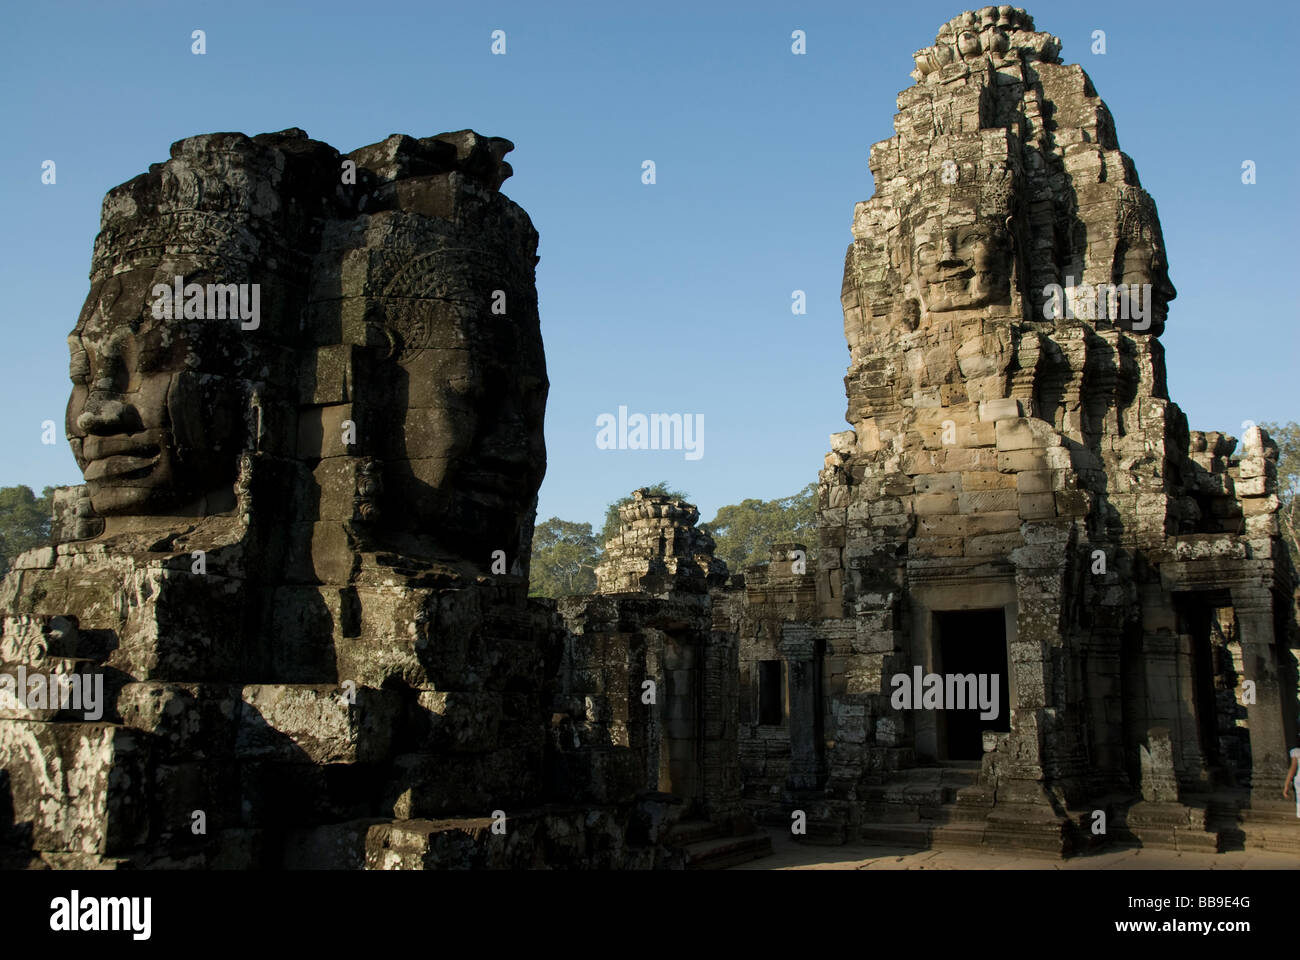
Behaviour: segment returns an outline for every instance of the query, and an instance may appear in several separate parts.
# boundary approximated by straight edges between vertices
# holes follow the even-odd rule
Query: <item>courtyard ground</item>
[[[1300,858],[1293,854],[1248,850],[1213,854],[1155,849],[1127,848],[1072,857],[1064,860],[1020,853],[986,852],[965,848],[923,849],[898,845],[847,844],[842,846],[826,846],[797,843],[790,836],[772,831],[773,855],[731,868],[738,870],[951,870],[974,869],[1119,870],[1133,869],[1207,870],[1299,869]]]

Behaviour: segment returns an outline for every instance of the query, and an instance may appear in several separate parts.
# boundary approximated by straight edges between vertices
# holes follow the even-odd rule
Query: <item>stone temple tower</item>
[[[877,820],[918,818],[891,783],[928,791],[926,811],[951,804],[927,830],[945,829],[972,843],[1018,842],[1066,850],[1085,811],[1103,807],[1148,838],[1193,835],[1213,844],[1218,828],[1191,799],[1233,789],[1231,809],[1265,832],[1295,732],[1294,660],[1287,649],[1293,576],[1277,531],[1276,446],[1256,427],[1238,441],[1222,434],[1193,432],[1167,392],[1162,335],[1173,296],[1157,209],[1118,143],[1115,122],[1082,68],[1061,61],[1060,41],[1015,7],[967,12],[941,26],[934,44],[915,53],[914,84],[899,95],[894,136],[871,148],[875,194],[855,206],[841,292],[850,364],[845,379],[849,431],[835,435],[819,479],[819,556],[802,577],[782,572],[792,602],[776,606],[752,584],[740,623],[742,691],[783,674],[758,669],[763,659],[785,660],[788,767],[745,739],[771,740],[776,723],[742,715],[740,747],[745,780],[765,791],[806,792],[812,770],[826,825],[849,834]],[[928,675],[998,681],[990,710],[955,709],[952,694],[976,690],[960,681],[930,705],[896,693]],[[1252,704],[1233,697],[1247,679],[1258,693]]]

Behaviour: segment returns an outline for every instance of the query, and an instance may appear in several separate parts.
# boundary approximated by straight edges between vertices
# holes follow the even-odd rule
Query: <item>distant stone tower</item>
[[[606,546],[603,561],[596,568],[598,593],[643,592],[660,596],[670,591],[701,594],[726,582],[726,564],[713,556],[714,542],[708,533],[697,528],[698,510],[694,505],[670,497],[653,495],[643,488],[633,492],[631,501],[620,508],[621,530]]]
[[[605,559],[597,568],[598,592],[592,596],[563,598],[558,606],[569,630],[559,684],[568,698],[564,705],[584,741],[629,748],[635,760],[631,779],[639,789],[675,795],[684,821],[672,834],[685,844],[688,866],[717,856],[734,863],[771,851],[767,835],[755,832],[741,805],[737,737],[737,637],[726,629],[719,607],[728,578],[726,564],[713,555],[714,540],[695,526],[699,512],[693,504],[640,489],[620,510],[621,530],[606,544]],[[622,758],[600,758],[600,765],[612,782]],[[583,763],[574,760],[575,781],[586,782]],[[714,850],[719,837],[731,838]]]

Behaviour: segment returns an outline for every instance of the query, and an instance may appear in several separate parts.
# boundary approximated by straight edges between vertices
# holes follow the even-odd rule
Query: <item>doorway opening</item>
[[[959,689],[966,694],[965,709],[955,709],[952,702],[946,702],[939,724],[941,758],[951,761],[979,761],[983,755],[983,735],[985,731],[1010,731],[1010,703],[1007,643],[1004,610],[999,608],[991,610],[947,611],[935,613],[934,633],[937,641],[935,669],[945,679],[945,688]],[[982,719],[978,701],[981,696],[990,711],[996,703],[996,715]]]

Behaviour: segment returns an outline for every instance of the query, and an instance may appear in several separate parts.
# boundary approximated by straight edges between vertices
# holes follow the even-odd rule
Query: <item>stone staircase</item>
[[[1245,797],[1239,802],[1234,813],[1241,843],[1240,849],[1253,850],[1266,850],[1300,855],[1300,818],[1296,818],[1295,800],[1284,800],[1279,797],[1277,801],[1260,803]]]
[[[1271,841],[1251,844],[1244,826],[1253,811],[1244,808],[1248,802],[1248,792],[1223,790],[1211,794],[1186,796],[1183,803],[1162,803],[1134,802],[1131,796],[1108,797],[1098,802],[1096,808],[1107,812],[1107,828],[1104,836],[1093,836],[1089,827],[1091,811],[1072,811],[1071,820],[1076,823],[1075,837],[1076,847],[1081,850],[1113,844],[1193,852],[1214,853],[1245,849],[1252,845],[1258,849],[1285,850],[1286,846]],[[1300,831],[1296,831],[1294,850],[1300,853]],[[1272,819],[1266,814],[1259,822],[1271,823]]]
[[[669,833],[667,842],[669,846],[682,850],[685,856],[685,868],[691,870],[718,870],[765,857],[772,853],[771,839],[766,831],[759,828],[750,833],[736,836],[727,836],[722,828],[707,819],[687,819],[676,824]]]
[[[985,843],[986,819],[991,808],[976,788],[979,764],[955,765],[923,767],[891,774],[891,783],[860,789],[857,809],[860,820],[848,839],[877,844],[898,844],[925,848],[934,845],[977,847]]]
[[[838,804],[810,805],[806,835],[795,839],[807,843],[841,844],[846,842],[926,848],[934,846],[1002,849],[1061,857],[1069,848],[1066,822],[1050,811],[1035,805],[995,807],[979,783],[979,763],[953,763],[940,766],[922,767],[892,772],[888,784],[859,787],[856,800]]]
[[[1248,789],[1221,789],[1209,794],[1187,796],[1183,803],[1144,803],[1130,795],[1113,795],[1059,815],[1043,805],[993,804],[978,783],[979,768],[974,764],[952,764],[891,772],[889,784],[859,787],[856,801],[808,802],[806,833],[793,839],[811,844],[863,843],[924,849],[932,846],[978,848],[1062,857],[1118,846],[1126,846],[1208,853],[1250,849],[1300,854],[1300,821],[1290,800],[1252,809]],[[789,809],[766,809],[761,818],[772,829],[789,830]],[[1094,810],[1106,813],[1105,833],[1093,834]]]

